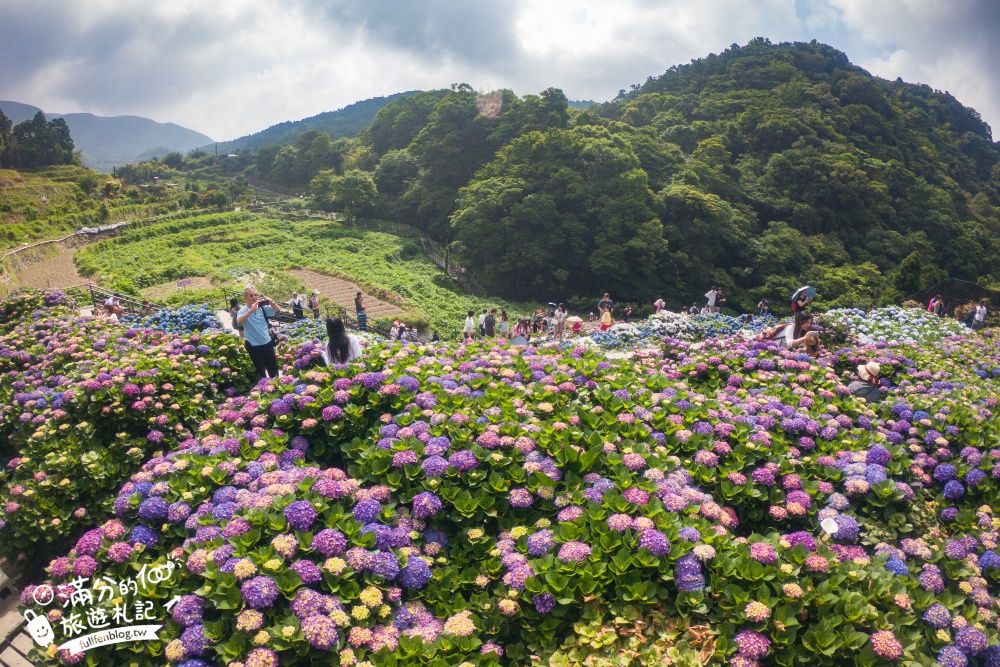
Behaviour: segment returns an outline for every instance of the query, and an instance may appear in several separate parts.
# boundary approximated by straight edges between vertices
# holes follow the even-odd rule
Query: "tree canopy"
[[[780,302],[803,282],[817,283],[824,301],[864,306],[903,297],[947,275],[973,281],[1000,277],[1000,151],[987,124],[951,96],[925,86],[878,79],[850,63],[844,54],[818,42],[774,44],[757,39],[666,72],[622,93],[614,101],[582,111],[568,109],[564,94],[554,89],[520,98],[508,90],[479,95],[467,87],[416,95],[386,106],[360,139],[381,158],[375,170],[381,183],[374,214],[411,223],[443,242],[457,241],[465,262],[484,284],[505,293],[544,297],[611,290],[628,299],[664,298],[673,305],[690,304],[714,284],[727,289],[730,305],[749,310],[761,296]]]
[[[12,127],[11,121],[0,110],[0,166],[16,168],[34,168],[55,165],[80,164],[80,158],[74,151],[74,145],[66,122],[61,117],[48,121],[40,110],[32,119],[26,120]]]

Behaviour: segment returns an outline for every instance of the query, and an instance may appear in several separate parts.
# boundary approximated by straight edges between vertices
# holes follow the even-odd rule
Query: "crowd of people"
[[[566,306],[561,304],[548,304],[556,308],[548,310],[537,308],[534,313],[527,316],[512,318],[505,309],[491,308],[484,308],[478,316],[474,310],[469,310],[462,329],[464,339],[471,341],[492,339],[509,340],[516,342],[529,342],[533,336],[550,335],[556,340],[563,340],[568,328],[575,333],[581,332],[583,318],[569,316]]]
[[[511,317],[505,309],[485,308],[479,313],[469,309],[462,331],[464,340],[497,340],[525,344],[540,336],[549,336],[559,342],[569,333],[575,335],[581,333],[585,321],[580,316],[570,316],[565,304],[549,303],[550,309],[537,308],[532,315]],[[234,296],[229,303],[232,328],[239,335],[259,377],[274,377],[279,373],[275,348],[278,338],[273,318],[284,311],[274,299],[260,296],[252,284],[243,289],[244,306]],[[816,295],[815,288],[804,287],[794,293],[788,306],[794,315],[792,321],[764,331],[762,337],[785,349],[796,350],[813,357],[819,354],[821,329],[808,309]],[[328,341],[322,356],[327,364],[346,363],[361,356],[362,350],[358,337],[348,333],[344,320],[338,317],[327,317],[326,324]],[[871,402],[881,399],[885,383],[878,363],[873,361],[858,366],[857,379],[849,385],[850,392]],[[287,304],[296,319],[305,319],[307,307],[316,320],[320,317],[319,291],[314,289],[311,295],[295,293]],[[608,292],[597,303],[597,316],[590,312],[591,326],[604,332],[616,323],[616,304]],[[723,290],[714,286],[706,295],[706,306],[692,305],[684,314],[718,313],[727,299]],[[984,327],[989,310],[984,300],[965,311],[965,324],[976,332]],[[395,320],[389,331],[390,338],[406,342],[418,342],[418,332],[414,326]],[[101,316],[114,319],[124,314],[125,310],[117,296],[111,296],[103,304]],[[355,298],[355,310],[359,331],[368,330],[364,293],[357,291]],[[936,294],[927,304],[927,311],[942,318],[947,314],[945,299]],[[771,302],[763,298],[757,303],[758,316],[772,315]],[[620,312],[621,321],[628,322],[634,312],[632,305],[626,305]],[[140,316],[151,315],[155,310],[147,299],[139,309]],[[666,310],[664,299],[658,299],[652,303],[655,314]],[[429,341],[437,342],[441,337],[434,331]],[[752,322],[754,316],[749,313],[743,317]]]

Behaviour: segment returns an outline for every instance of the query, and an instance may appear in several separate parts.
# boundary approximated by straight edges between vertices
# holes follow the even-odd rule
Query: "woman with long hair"
[[[327,365],[344,364],[361,357],[361,349],[357,337],[347,334],[345,326],[339,317],[329,317],[325,320],[328,337],[328,342],[323,353],[323,358]]]
[[[814,318],[812,314],[807,311],[801,310],[796,313],[793,322],[780,329],[775,338],[779,345],[788,349],[803,347],[805,352],[811,356],[818,354],[819,342],[819,337],[817,332],[811,330]]]

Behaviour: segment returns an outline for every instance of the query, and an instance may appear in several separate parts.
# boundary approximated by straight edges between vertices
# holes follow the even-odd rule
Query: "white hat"
[[[864,381],[873,382],[878,379],[881,369],[880,365],[877,362],[871,361],[858,366],[858,374]]]
[[[314,289],[312,292],[312,294],[320,294],[319,290],[318,289]]]

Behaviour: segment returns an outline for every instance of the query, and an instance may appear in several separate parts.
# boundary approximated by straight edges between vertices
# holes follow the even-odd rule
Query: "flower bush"
[[[920,308],[906,308],[892,306],[873,310],[869,313],[858,309],[839,309],[826,312],[823,317],[825,323],[836,331],[845,334],[852,334],[858,343],[865,345],[881,341],[929,343],[936,342],[944,338],[968,333],[968,329],[957,320],[940,318]]]
[[[620,322],[613,325],[606,331],[595,331],[586,336],[581,336],[570,339],[570,344],[579,345],[581,340],[590,339],[601,349],[617,349],[637,347],[658,347],[664,338],[687,341],[695,341],[739,334],[750,338],[765,328],[775,326],[779,321],[771,316],[755,317],[749,324],[742,319],[720,314],[707,314],[685,315],[668,311],[662,311],[651,315],[647,320],[631,323]]]
[[[244,390],[250,385],[248,359],[234,337],[226,334],[175,336],[152,330],[129,329],[100,319],[83,319],[58,308],[47,310],[43,303],[58,303],[48,293],[18,297],[19,305],[4,303],[5,312],[21,312],[17,321],[7,321],[0,336],[0,371],[5,376],[0,388],[0,503],[6,510],[0,518],[0,553],[27,562],[64,552],[76,531],[109,513],[112,494],[152,451],[177,445],[201,420],[214,415],[214,400],[227,390]],[[44,307],[26,312],[24,301]]]
[[[182,564],[175,579],[146,595],[178,600],[156,641],[91,649],[83,658],[36,651],[36,663],[222,665],[369,664],[692,664],[775,665],[992,664],[997,660],[998,623],[1000,427],[995,411],[1000,348],[993,337],[941,335],[934,346],[898,338],[862,344],[848,323],[841,325],[846,344],[815,359],[740,334],[693,341],[670,339],[658,351],[640,351],[617,361],[585,347],[373,345],[361,360],[327,369],[316,364],[311,340],[281,350],[286,375],[224,397],[136,471],[108,503],[115,518],[98,518],[67,553],[50,561],[48,576],[66,595],[80,573],[117,579],[166,560]],[[855,365],[871,359],[882,365],[883,401],[870,405],[847,391]],[[29,587],[21,601],[56,621],[62,611],[35,606]]]
[[[128,326],[140,329],[154,329],[169,333],[182,334],[211,329],[217,329],[221,327],[221,323],[215,313],[208,305],[187,305],[176,308],[165,308],[143,318],[137,316],[123,317],[122,322]]]

